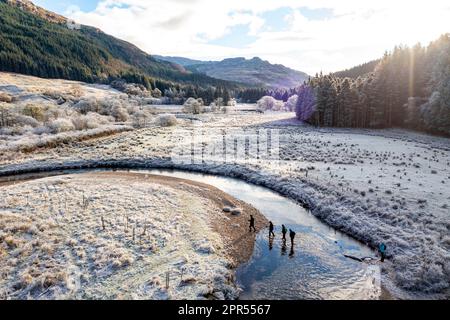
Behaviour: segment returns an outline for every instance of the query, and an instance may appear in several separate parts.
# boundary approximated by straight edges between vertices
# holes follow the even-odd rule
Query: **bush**
[[[70,131],[75,130],[75,126],[73,124],[69,119],[62,118],[54,120],[52,123],[50,123],[49,127],[52,131],[52,133],[58,133]]]
[[[140,110],[136,112],[135,112],[132,117],[132,122],[134,127],[139,128],[146,127],[150,121],[152,117],[152,114],[148,111]]]
[[[296,110],[297,100],[298,102],[298,96],[296,95],[294,95],[290,97],[289,98],[285,105],[285,109],[292,112]]]
[[[0,102],[2,102],[11,103],[13,100],[12,96],[6,93],[2,92],[0,92]]]
[[[35,128],[39,126],[39,122],[34,118],[29,116],[23,115],[17,114],[19,115],[15,115],[15,117],[14,121],[16,125],[21,126],[29,126]]]
[[[45,119],[45,113],[47,110],[47,108],[41,105],[28,104],[23,108],[22,113],[23,115],[31,117],[40,122],[43,122]]]
[[[171,114],[162,114],[164,115],[159,115],[156,119],[157,126],[158,125],[164,127],[175,126],[178,122],[175,116]]]
[[[183,112],[186,113],[199,114],[204,112],[204,108],[203,103],[200,99],[196,99],[191,97],[192,98],[187,99],[183,106]]]
[[[131,96],[147,97],[151,97],[151,92],[148,91],[143,85],[132,83],[126,83],[125,81],[121,80],[116,80],[111,83],[111,87],[112,87],[117,90],[125,93]],[[154,91],[155,94],[158,94],[158,91]],[[162,93],[159,91],[158,89],[159,93]]]
[[[278,111],[283,109],[284,107],[284,102],[276,99],[270,96],[263,96],[257,103],[257,110],[265,112],[263,111],[269,110]]]
[[[83,115],[72,118],[71,120],[76,130],[80,130],[93,129],[99,127],[99,125],[95,118],[92,118],[86,115]]]
[[[111,116],[112,116],[117,120],[115,121],[123,122],[127,121],[129,119],[129,115],[127,109],[120,105],[114,105],[111,110]]]
[[[101,109],[101,107],[97,99],[93,98],[89,99],[85,99],[78,101],[74,106],[73,104],[73,108],[77,110],[81,113],[83,114],[87,114],[89,112],[93,112],[100,113]]]

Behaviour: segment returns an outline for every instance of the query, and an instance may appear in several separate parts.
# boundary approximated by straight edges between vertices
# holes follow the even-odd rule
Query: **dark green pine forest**
[[[4,0],[0,0],[0,70],[36,76],[46,78],[59,78],[89,82],[109,83],[114,80],[121,79],[131,82],[141,84],[150,89],[158,88],[163,92],[167,89],[191,86],[197,91],[211,87],[232,90],[238,88],[238,84],[209,77],[203,74],[189,72],[179,65],[157,60],[131,44],[108,35],[93,27],[83,26],[78,30],[68,28],[65,19],[57,22],[46,19],[38,14],[32,13]]]

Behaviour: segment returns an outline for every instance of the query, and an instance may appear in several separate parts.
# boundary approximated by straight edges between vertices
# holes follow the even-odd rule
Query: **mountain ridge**
[[[203,61],[180,57],[174,57],[156,56],[157,59],[180,64],[185,68],[190,71],[204,74],[211,77],[228,81],[234,81],[252,86],[260,86],[270,88],[293,88],[299,86],[310,77],[306,73],[292,69],[280,64],[273,64],[258,57],[254,57],[250,59],[242,57],[227,58],[220,61]]]

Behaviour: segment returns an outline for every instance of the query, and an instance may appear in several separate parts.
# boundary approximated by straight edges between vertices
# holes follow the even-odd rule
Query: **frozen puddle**
[[[181,178],[208,184],[252,205],[274,223],[276,238],[269,242],[268,229],[262,231],[257,235],[253,255],[248,263],[240,266],[236,273],[238,286],[242,289],[240,299],[379,299],[381,294],[380,269],[374,252],[366,246],[327,226],[312,215],[300,205],[266,188],[247,183],[241,180],[218,176],[174,170],[130,170],[130,172],[137,172]],[[293,251],[288,240],[285,247],[281,238],[281,223],[297,232]],[[41,173],[38,175],[59,175],[85,172],[89,170],[70,170],[57,172]],[[361,258],[370,257],[364,262],[360,262],[343,255]]]
[[[273,242],[269,242],[268,230],[263,230],[258,234],[253,255],[248,263],[238,268],[237,273],[237,281],[242,290],[240,299],[377,299],[381,296],[380,275],[380,267],[374,262],[360,262],[345,257],[345,255],[361,258],[370,257],[376,259],[373,251],[362,244],[322,223],[301,206],[294,202],[266,188],[246,183],[241,180],[204,174],[167,170],[150,170],[146,173],[169,176],[207,183],[235,197],[252,205],[274,223],[276,236]],[[287,228],[293,229],[297,234],[293,253],[288,239],[286,248],[281,239],[281,224],[285,224]]]

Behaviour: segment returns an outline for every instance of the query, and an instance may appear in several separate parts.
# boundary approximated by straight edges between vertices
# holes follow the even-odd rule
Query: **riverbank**
[[[225,298],[232,299],[239,295],[234,283],[234,268],[249,258],[253,250],[255,235],[247,231],[248,215],[253,214],[256,218],[258,229],[265,227],[266,221],[256,209],[208,185],[180,179],[124,172],[91,172],[91,173],[57,176],[16,183],[3,184],[0,188],[5,196],[1,205],[0,220],[1,240],[0,251],[2,276],[0,282],[0,293],[2,297],[12,299],[173,299]],[[224,206],[240,208],[242,214],[234,215],[223,211]]]

